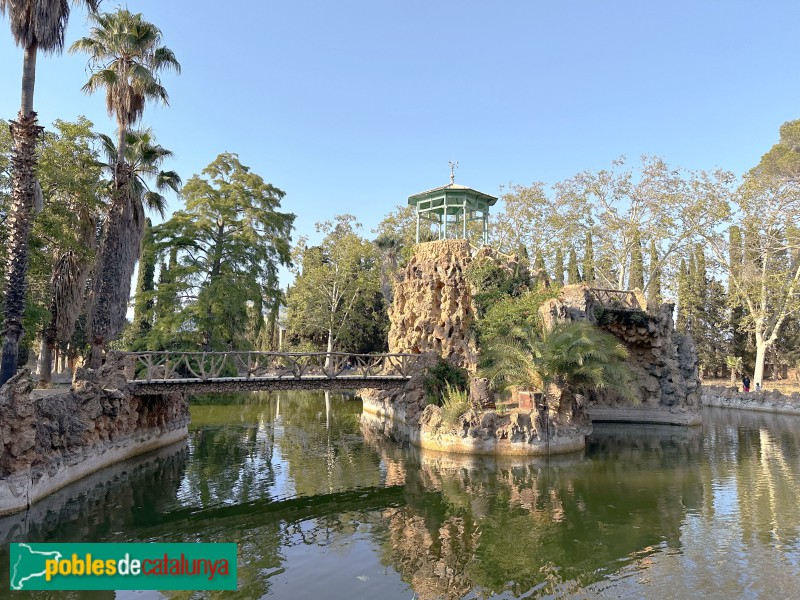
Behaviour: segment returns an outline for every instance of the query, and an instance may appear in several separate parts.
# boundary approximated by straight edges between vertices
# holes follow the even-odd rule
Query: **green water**
[[[314,393],[225,396],[193,403],[190,436],[186,442],[99,472],[34,506],[31,512],[0,519],[2,577],[0,590],[8,590],[8,541],[230,541],[239,543],[239,592],[194,593],[194,597],[381,599],[592,597],[627,598],[800,598],[800,418],[708,409],[702,428],[597,425],[585,452],[551,459],[478,459],[427,453],[383,438],[362,425],[358,399]],[[0,591],[0,597],[114,598],[115,592],[29,593]],[[116,598],[190,598],[192,592],[117,592]]]

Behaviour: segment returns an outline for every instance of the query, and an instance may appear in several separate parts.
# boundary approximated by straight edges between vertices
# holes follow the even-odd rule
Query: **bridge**
[[[414,374],[420,354],[357,354],[333,352],[182,352],[160,351],[150,352],[124,353],[123,357],[128,383],[134,395],[164,394],[176,391],[190,393],[296,390],[325,390],[336,391],[362,388],[387,389],[401,387]]]

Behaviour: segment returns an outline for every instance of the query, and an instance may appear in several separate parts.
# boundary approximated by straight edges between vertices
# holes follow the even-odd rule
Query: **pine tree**
[[[584,280],[591,285],[595,280],[594,256],[593,249],[593,241],[591,232],[587,231],[585,239],[583,263],[583,276]]]
[[[575,284],[581,281],[580,273],[578,269],[576,251],[572,247],[569,254],[568,271],[568,284]]]
[[[554,271],[554,277],[553,281],[557,286],[562,287],[564,284],[564,270],[565,272],[564,264],[564,260],[562,248],[558,247],[555,254]]]

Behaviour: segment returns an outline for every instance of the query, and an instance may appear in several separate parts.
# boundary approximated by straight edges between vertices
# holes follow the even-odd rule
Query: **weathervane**
[[[458,161],[454,162],[451,160],[450,162],[449,160],[450,172],[450,184],[454,184],[454,171],[458,166]]]

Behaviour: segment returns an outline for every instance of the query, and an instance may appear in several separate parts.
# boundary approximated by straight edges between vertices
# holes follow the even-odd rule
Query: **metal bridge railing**
[[[395,377],[410,379],[420,355],[416,354],[362,354],[314,352],[310,353],[278,352],[183,352],[159,351],[147,352],[125,353],[126,375],[129,381],[139,383],[171,381],[204,381],[226,379],[230,380],[326,378],[331,379],[361,379]]]

